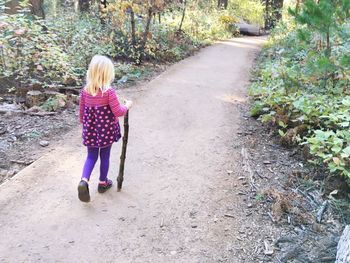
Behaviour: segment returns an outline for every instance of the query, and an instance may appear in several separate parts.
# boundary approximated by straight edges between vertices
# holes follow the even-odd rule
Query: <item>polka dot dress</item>
[[[82,136],[84,145],[90,147],[96,147],[101,148],[109,146],[118,141],[121,137],[120,127],[119,123],[116,119],[109,105],[104,106],[100,106],[90,107],[86,106],[84,107],[83,122],[83,132]]]

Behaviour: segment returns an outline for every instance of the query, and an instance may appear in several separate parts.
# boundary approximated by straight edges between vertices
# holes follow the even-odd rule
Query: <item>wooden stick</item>
[[[119,172],[117,179],[118,187],[118,191],[120,191],[121,190],[124,178],[124,167],[126,156],[127,145],[128,141],[129,125],[129,112],[128,110],[126,114],[124,117],[124,131],[122,147],[122,152],[120,157],[120,161]]]
[[[276,221],[273,216],[270,212],[267,212],[267,214],[270,218],[273,223],[277,222]]]
[[[33,163],[35,161],[33,160],[28,161],[22,160],[10,160],[10,162],[23,165],[29,165]]]

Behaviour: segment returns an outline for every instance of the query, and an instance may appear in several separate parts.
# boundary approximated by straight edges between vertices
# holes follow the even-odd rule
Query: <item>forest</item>
[[[115,263],[115,255],[141,262],[210,262],[349,262],[350,216],[350,0],[0,0],[0,177],[1,233],[8,233],[9,239],[0,239],[0,261],[50,261],[66,262],[67,258],[76,258],[79,245],[95,247],[82,256],[88,262],[101,262],[102,255]],[[78,202],[71,186],[82,172],[83,154],[78,116],[79,95],[86,82],[86,72],[92,57],[97,54],[108,57],[115,67],[114,87],[122,100],[125,96],[135,102],[130,112],[130,129],[129,148],[123,143],[123,173],[125,164],[125,187],[108,193],[106,198],[91,190],[91,203],[85,206]],[[117,146],[113,146],[110,179],[117,174]],[[129,120],[119,116],[129,137]],[[242,25],[257,29],[257,33],[242,30]],[[52,244],[52,235],[67,243]]]
[[[209,44],[214,40],[229,38],[238,34],[235,24],[240,19],[260,25],[264,24],[264,4],[254,0],[236,1],[227,6],[228,1],[180,0],[171,1],[163,0],[135,1],[103,1],[99,2],[86,0],[73,1],[53,0],[26,0],[22,1],[14,0],[9,1],[1,0],[0,63],[0,78],[2,89],[20,88],[25,86],[38,85],[45,87],[59,84],[70,85],[80,84],[88,63],[94,54],[103,54],[115,60],[119,73],[117,77],[121,81],[136,77],[142,73],[142,67],[134,67],[143,63],[149,63],[153,64],[177,61],[191,54],[199,48]],[[268,23],[270,27],[272,19],[272,14]]]

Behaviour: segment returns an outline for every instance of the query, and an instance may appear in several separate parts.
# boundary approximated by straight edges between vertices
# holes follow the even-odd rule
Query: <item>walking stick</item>
[[[120,159],[119,173],[117,179],[117,183],[118,191],[120,191],[121,190],[124,178],[124,167],[126,156],[127,145],[128,141],[129,125],[129,120],[128,122],[129,116],[129,112],[128,110],[126,114],[124,117],[124,133],[123,137],[122,150],[121,154]]]

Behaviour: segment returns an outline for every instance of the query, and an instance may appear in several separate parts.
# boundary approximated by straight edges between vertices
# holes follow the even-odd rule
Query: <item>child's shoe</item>
[[[89,202],[90,200],[89,187],[87,182],[83,180],[81,180],[78,186],[78,197],[80,201],[85,202]]]
[[[103,193],[107,191],[108,189],[112,187],[113,183],[112,180],[108,179],[105,182],[101,183],[98,184],[98,191],[99,193]]]

